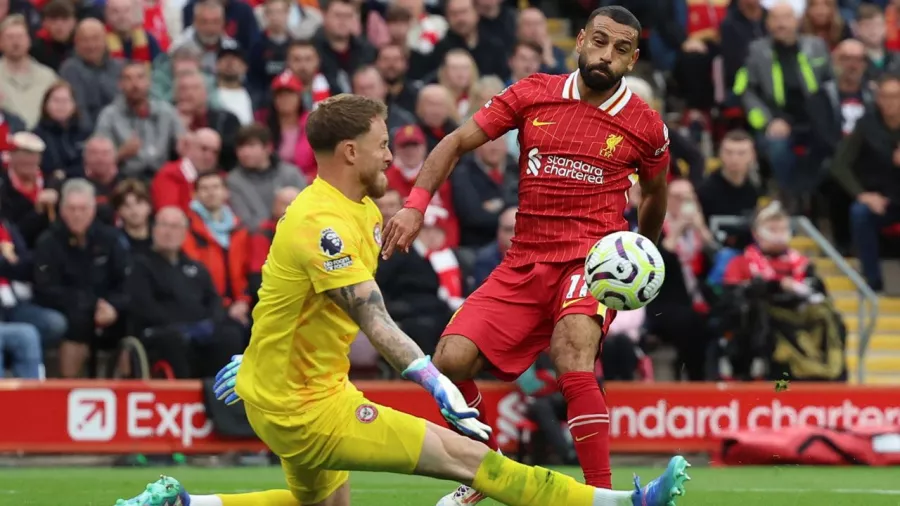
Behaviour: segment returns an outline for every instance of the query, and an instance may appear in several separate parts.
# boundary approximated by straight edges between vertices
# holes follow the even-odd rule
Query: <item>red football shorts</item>
[[[442,336],[461,335],[474,342],[493,368],[494,376],[505,381],[513,381],[532,365],[540,353],[548,349],[555,323],[570,313],[602,317],[602,335],[606,335],[608,328],[615,316],[615,311],[608,309],[591,296],[584,278],[584,260],[577,260],[566,263],[540,263],[515,268],[502,264],[495,269],[487,280],[468,298],[451,319]]]

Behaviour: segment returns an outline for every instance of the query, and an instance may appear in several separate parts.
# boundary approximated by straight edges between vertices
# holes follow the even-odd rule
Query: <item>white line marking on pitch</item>
[[[700,491],[725,492],[748,493],[809,493],[813,492],[818,493],[847,494],[872,495],[900,495],[900,490],[890,489],[820,489],[798,488],[739,488],[737,489],[704,489]]]

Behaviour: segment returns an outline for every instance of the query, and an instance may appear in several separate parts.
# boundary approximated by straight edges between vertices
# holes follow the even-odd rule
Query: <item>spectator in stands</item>
[[[684,26],[685,36],[678,49],[673,70],[673,77],[677,83],[679,94],[685,99],[686,113],[692,122],[706,123],[705,117],[715,100],[715,90],[713,82],[712,64],[720,37],[719,26],[725,16],[727,7],[725,3],[685,2],[686,6],[687,22]]]
[[[885,36],[886,32],[885,19],[881,8],[870,3],[866,3],[859,6],[856,19],[853,23],[854,36],[864,44],[868,60],[867,73],[868,79],[877,80],[880,75],[886,71],[893,71],[900,62],[896,53],[885,48]]]
[[[407,74],[409,70],[409,59],[403,46],[389,44],[380,49],[375,65],[387,85],[387,95],[386,102],[389,108],[399,107],[407,111],[414,111],[421,86],[419,82],[408,79]]]
[[[531,367],[524,372],[515,382],[522,396],[526,409],[524,415],[537,426],[538,430],[530,436],[534,439],[528,443],[538,450],[532,457],[536,464],[544,464],[548,462],[547,447],[551,448],[563,465],[577,465],[578,461],[574,447],[563,426],[563,422],[567,417],[567,406],[564,396],[560,393],[552,361],[547,353],[542,353]]]
[[[236,145],[238,160],[238,166],[226,177],[230,198],[230,206],[245,227],[252,232],[257,231],[261,224],[270,217],[277,190],[284,187],[305,188],[306,182],[297,167],[282,160],[273,153],[271,133],[265,126],[254,124],[241,129],[237,136]]]
[[[810,0],[805,11],[802,28],[803,33],[820,37],[827,43],[830,49],[835,49],[840,42],[852,36],[849,25],[844,20],[838,8],[837,0]]]
[[[287,208],[300,193],[300,188],[287,186],[276,191],[271,216],[259,226],[256,232],[251,235],[248,257],[249,258],[250,274],[248,282],[248,292],[254,295],[254,306],[256,301],[256,295],[261,285],[262,267],[266,260],[275,231],[276,224],[284,214]]]
[[[16,133],[27,129],[25,123],[20,117],[0,106],[0,168],[5,167],[7,164],[10,152],[13,147],[11,141],[12,135]],[[3,93],[0,89],[0,104],[4,103]]]
[[[475,150],[472,156],[461,159],[451,176],[450,181],[452,186],[453,206],[457,213],[460,230],[460,245],[479,248],[489,243],[495,237],[500,214],[507,206],[516,204],[517,199],[518,173],[516,161],[508,156],[504,139],[496,139],[487,142]]]
[[[162,167],[153,180],[150,189],[154,208],[158,210],[164,207],[176,207],[187,213],[194,194],[195,182],[199,174],[203,174],[216,171],[218,167],[218,160],[221,147],[221,139],[217,131],[207,128],[201,128],[195,131],[187,133],[182,139],[184,155],[181,159],[168,163]]]
[[[406,198],[412,189],[426,157],[427,151],[424,133],[417,125],[407,125],[399,129],[395,134],[393,142],[395,149],[394,164],[386,171],[389,187],[398,191],[402,199]],[[459,223],[453,205],[453,192],[451,184],[448,180],[437,191],[428,205],[438,217],[436,225],[444,231],[447,246],[454,247],[459,246]]]
[[[0,377],[5,377],[3,358],[8,356],[9,360],[8,366],[14,378],[23,379],[44,379],[43,356],[41,342],[41,336],[33,325],[26,323],[18,323],[0,322]]]
[[[676,370],[683,371],[690,381],[700,381],[706,379],[706,349],[712,337],[708,322],[708,295],[705,291],[705,273],[708,268],[711,251],[716,247],[715,241],[703,220],[703,216],[691,183],[683,179],[676,179],[668,185],[668,208],[660,250],[666,266],[667,278],[659,294],[647,307],[647,331],[663,341],[676,347],[678,354]]]
[[[343,92],[340,88],[334,87],[320,70],[321,59],[315,45],[307,41],[294,41],[289,45],[288,52],[287,66],[291,73],[299,79],[302,85],[302,101],[304,110],[311,111],[315,109],[318,103],[335,94]],[[275,83],[273,80],[272,85],[274,90]]]
[[[62,311],[68,322],[68,331],[60,347],[60,373],[65,378],[73,378],[79,375],[91,350],[115,347],[117,342],[126,332],[124,312],[129,304],[124,288],[129,263],[127,253],[116,229],[95,222],[95,196],[90,182],[77,178],[68,181],[63,185],[60,209],[61,221],[56,223],[42,235],[35,248],[35,265],[34,284],[36,301],[43,306]]]
[[[720,49],[722,57],[725,84],[728,89],[732,89],[737,72],[744,64],[749,53],[749,48],[752,42],[766,36],[767,32],[765,20],[766,13],[759,0],[735,0],[730,3],[728,11],[719,28],[721,36]]]
[[[475,84],[473,88],[473,96],[470,102],[470,108],[463,122],[468,120],[494,96],[500,93],[506,88],[506,84],[496,76],[482,76]],[[503,137],[506,144],[509,155],[514,159],[518,159],[520,152],[520,148],[518,138],[518,129],[507,132]]]
[[[119,173],[116,161],[116,152],[112,141],[103,137],[93,136],[84,143],[83,162],[85,176],[94,186],[97,203],[96,215],[98,222],[112,226],[115,221],[115,211],[109,201],[116,186],[123,178]]]
[[[429,153],[441,139],[457,128],[457,109],[449,90],[438,84],[432,84],[423,87],[419,94],[415,111],[416,115],[419,120],[419,125],[425,135]]]
[[[258,115],[257,122],[267,125],[271,138],[271,142],[279,159],[297,166],[309,183],[316,177],[317,169],[314,154],[306,136],[306,123],[310,110],[305,108],[302,94],[303,90],[301,81],[290,72],[285,72],[272,82],[272,100],[269,108]]]
[[[447,21],[440,15],[426,13],[423,0],[395,0],[392,6],[388,6],[388,13],[386,19],[390,25],[392,19],[395,23],[400,21],[399,12],[408,13],[406,22],[408,26],[405,31],[405,36],[402,41],[392,37],[392,44],[401,44],[409,50],[421,55],[428,55],[433,52],[436,44],[446,35],[448,27]],[[390,16],[393,9],[394,15]]]
[[[766,23],[772,36],[753,42],[745,66],[735,80],[734,92],[742,97],[748,121],[757,132],[761,150],[767,157],[780,190],[787,195],[795,196],[799,193],[811,189],[818,181],[818,170],[804,170],[795,150],[807,148],[811,140],[808,107],[809,99],[830,76],[830,69],[827,46],[819,37],[798,34],[798,20],[792,7],[781,1],[770,9]]]
[[[762,193],[752,173],[756,168],[756,155],[753,139],[746,131],[735,130],[727,133],[720,146],[719,155],[722,165],[718,170],[708,176],[697,189],[697,195],[704,215],[708,224],[710,216],[751,216]]]
[[[74,6],[68,0],[51,0],[45,4],[42,10],[42,28],[37,32],[31,48],[31,55],[39,62],[55,71],[59,69],[63,61],[71,55],[73,48],[73,38],[76,22]]]
[[[858,121],[852,133],[841,141],[831,166],[835,178],[856,201],[850,209],[850,221],[853,240],[865,279],[874,290],[881,291],[884,287],[879,260],[879,236],[882,228],[900,222],[900,152],[895,133],[900,127],[900,76],[885,74],[880,78],[876,98],[877,108],[869,112]]]
[[[636,310],[620,312],[613,321],[604,339],[600,359],[603,379],[609,381],[634,381],[640,375],[644,381],[653,381],[652,362],[639,347],[643,336],[646,319],[646,308],[640,308]]]
[[[82,128],[89,132],[93,131],[100,112],[113,101],[119,92],[118,83],[123,64],[121,60],[110,57],[106,45],[106,33],[103,24],[96,19],[88,18],[79,23],[74,35],[74,54],[62,63],[59,71],[61,77],[71,85],[77,107]]]
[[[415,47],[408,47],[409,38],[412,29],[412,25],[417,18],[408,10],[395,2],[387,7],[385,14],[385,22],[388,33],[388,41],[378,49],[379,53],[384,47],[393,46],[399,47],[402,51],[409,74],[419,79],[431,71],[431,53],[435,45],[442,37],[430,36],[423,31],[422,38],[417,40]],[[444,31],[446,31],[446,22],[442,17],[438,16],[444,25]],[[428,53],[417,50],[416,46],[426,49]],[[418,0],[408,0],[413,3]]]
[[[175,83],[175,103],[179,114],[183,119],[186,128],[191,131],[206,127],[218,132],[222,140],[222,146],[219,156],[219,167],[227,171],[231,170],[236,165],[236,155],[234,149],[234,143],[238,132],[241,126],[239,119],[228,110],[210,107],[208,101],[208,97],[203,78],[200,73],[195,72],[177,76]]]
[[[438,72],[438,83],[443,86],[449,91],[456,109],[455,117],[460,118],[464,117],[469,109],[473,86],[479,77],[478,70],[474,60],[469,52],[461,49],[454,49],[446,53],[444,60]]]
[[[444,59],[446,54],[453,49],[463,49],[469,52],[475,60],[480,75],[495,75],[505,80],[510,76],[506,61],[508,53],[502,40],[493,34],[485,31],[479,27],[479,17],[472,0],[447,0],[446,5],[446,17],[449,25],[449,29],[446,35],[437,45],[433,53],[433,66],[437,67]]]
[[[190,206],[189,217],[189,234],[183,246],[186,255],[204,265],[210,273],[217,291],[221,298],[229,316],[245,326],[249,324],[249,312],[251,297],[247,292],[249,269],[247,260],[249,252],[249,234],[228,204],[228,192],[222,175],[216,172],[198,174],[195,184],[196,195]]]
[[[112,194],[111,203],[119,220],[119,227],[121,231],[121,236],[128,246],[132,257],[147,254],[151,249],[152,243],[150,225],[149,221],[152,211],[149,194],[145,185],[140,181],[133,179],[128,179],[119,183]]]
[[[29,1],[13,0],[8,0],[2,4],[2,10],[0,10],[0,21],[6,18],[17,14],[23,16],[26,21],[29,31],[33,33],[40,29],[41,23],[41,14],[35,4]]]
[[[154,63],[151,78],[151,97],[166,102],[173,102],[174,86],[175,77],[199,72],[204,77],[211,107],[218,105],[215,92],[216,86],[215,76],[203,72],[201,62],[203,54],[199,48],[192,44],[187,44],[176,48],[168,55],[157,59]]]
[[[534,7],[530,7],[519,11],[517,34],[518,41],[531,44],[541,48],[541,72],[555,74],[563,74],[569,71],[567,61],[569,55],[562,49],[554,45],[552,40],[548,33],[546,17],[542,11]]]
[[[313,42],[320,58],[320,68],[322,73],[328,80],[332,88],[344,92],[349,92],[351,88],[350,76],[361,66],[373,63],[376,56],[376,49],[363,38],[353,34],[354,25],[359,23],[360,12],[356,4],[351,0],[330,0],[325,7],[322,27],[318,31],[313,38]]]
[[[292,38],[288,30],[288,14],[293,2],[286,0],[267,0],[261,5],[264,19],[260,24],[264,27],[260,37],[249,50],[249,65],[247,69],[247,88],[253,98],[257,107],[268,105],[265,96],[269,91],[272,81],[285,70],[288,51]],[[301,13],[305,12],[302,8]]]
[[[387,86],[377,69],[373,66],[367,65],[356,71],[353,76],[353,93],[384,102],[387,106]],[[395,132],[399,127],[414,123],[416,119],[412,112],[405,110],[398,105],[393,105],[388,108],[388,114],[386,121],[389,132]]]
[[[39,165],[45,146],[42,140],[32,133],[20,132],[13,135],[11,139],[12,148],[8,169],[2,177],[0,200],[3,206],[3,215],[18,227],[29,247],[33,247],[38,237],[49,225],[56,213],[56,207],[59,195],[56,189],[46,186]]]
[[[79,120],[79,115],[70,84],[60,79],[47,90],[41,106],[41,117],[34,131],[46,144],[41,163],[41,168],[45,178],[61,181],[71,178],[84,177],[82,154],[84,144],[90,133],[84,130]]]
[[[517,9],[504,2],[504,0],[475,0],[474,3],[479,19],[478,25],[480,32],[494,34],[503,44],[505,54],[509,54],[512,50],[517,40]]]
[[[179,208],[165,207],[158,212],[153,228],[153,247],[147,254],[137,258],[127,284],[127,289],[131,303],[128,310],[152,360],[167,360],[176,379],[213,377],[221,363],[244,348],[242,329],[228,319],[209,273],[202,263],[192,260],[181,251],[188,229],[186,216]]]
[[[531,43],[523,42],[516,42],[513,47],[512,53],[509,59],[509,65],[511,73],[510,78],[507,82],[509,86],[527,77],[540,71],[541,59],[541,48]]]
[[[272,26],[279,21],[274,21],[276,16],[280,16],[283,12],[285,25],[288,31],[286,35],[290,38],[298,40],[310,40],[322,23],[322,14],[317,0],[309,0],[297,2],[281,2],[287,8],[283,11],[278,9],[275,15],[268,10],[268,2],[259,2],[254,9],[257,21],[262,33],[256,40],[256,44],[268,34],[275,33],[276,28]],[[279,74],[282,69],[271,77]],[[265,90],[269,87],[267,82]]]
[[[211,1],[207,0],[190,0],[184,4],[182,15],[184,30],[178,40],[194,40],[202,49],[203,45],[218,45],[219,39],[225,37],[235,40],[244,49],[250,48],[260,35],[260,28],[252,9],[248,3],[238,0]],[[220,13],[216,13],[213,5],[221,5]],[[214,63],[214,56],[209,63]],[[173,47],[179,44],[175,41]]]
[[[172,5],[162,0],[140,0],[140,8],[143,21],[142,25],[145,30],[159,42],[161,52],[167,52],[171,44],[171,38],[170,33],[174,35],[181,32],[180,20],[172,19],[174,15],[179,17]],[[170,25],[173,30],[170,32]]]
[[[250,7],[242,2],[229,0],[226,7],[219,0],[201,0],[189,2],[185,7],[185,13],[184,22],[187,27],[178,38],[173,41],[172,46],[173,51],[183,47],[191,47],[200,52],[200,68],[203,73],[210,76],[215,76],[216,62],[219,51],[223,44],[236,43],[244,47],[253,40],[240,41],[226,33],[226,10],[231,6],[243,5],[242,10],[250,11]],[[243,25],[252,24],[256,31],[255,19],[252,14],[245,20],[236,21]],[[193,14],[189,19],[188,13]]]
[[[40,104],[45,92],[57,79],[55,72],[29,55],[31,43],[28,27],[24,18],[19,15],[10,15],[0,22],[0,83],[0,95],[3,99],[2,108],[22,118],[28,128],[33,128],[40,116]]]
[[[148,66],[161,54],[162,50],[157,39],[145,30],[142,25],[142,19],[137,16],[141,11],[136,0],[107,0],[105,8],[105,23],[108,28],[106,39],[107,49],[111,58],[137,63],[142,63]]]
[[[169,103],[150,98],[148,66],[138,63],[131,62],[126,64],[121,73],[119,84],[122,94],[103,110],[98,119],[95,134],[108,138],[117,146],[117,159],[124,176],[150,179],[163,164],[168,161],[178,138],[186,130],[177,112]]]
[[[516,213],[518,208],[514,207],[508,207],[500,213],[496,235],[496,240],[478,250],[473,269],[473,279],[475,287],[480,286],[497,266],[501,263],[506,253],[511,246],[515,231]]]
[[[216,65],[217,93],[222,109],[232,113],[239,121],[241,126],[251,124],[254,119],[254,107],[250,92],[243,85],[247,71],[247,64],[246,57],[237,45],[224,45],[220,49]]]
[[[376,278],[385,300],[385,306],[391,316],[407,334],[415,340],[427,355],[436,349],[437,342],[452,313],[447,301],[439,295],[442,285],[441,276],[435,271],[449,267],[447,278],[454,275],[461,291],[462,277],[457,264],[455,270],[451,267],[457,261],[451,250],[444,250],[437,244],[432,243],[433,247],[428,246],[433,237],[436,243],[442,242],[441,233],[432,223],[427,223],[409,251],[379,262]],[[377,202],[384,215],[391,215],[402,207],[401,196],[391,188]]]

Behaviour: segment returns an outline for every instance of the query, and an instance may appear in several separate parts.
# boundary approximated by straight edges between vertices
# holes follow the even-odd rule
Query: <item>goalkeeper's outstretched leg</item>
[[[572,478],[546,469],[519,464],[489,449],[484,445],[459,435],[445,428],[428,423],[420,455],[413,474],[457,481],[474,487],[489,497],[511,506],[671,506],[684,492],[684,483],[690,479],[685,472],[689,464],[681,457],[673,457],[663,475],[641,488],[636,477],[634,491],[617,491],[595,488],[579,483]],[[118,501],[116,506],[301,506],[300,500],[288,490],[274,490],[244,494],[190,495],[174,478],[162,477],[159,481],[148,485],[145,491],[131,499]],[[346,480],[333,489],[328,496],[312,504],[305,502],[302,506],[350,506],[349,484]],[[377,470],[370,462],[348,463],[347,470],[363,469]]]

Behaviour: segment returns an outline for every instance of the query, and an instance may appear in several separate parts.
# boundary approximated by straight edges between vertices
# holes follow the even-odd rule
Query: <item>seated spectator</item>
[[[236,43],[242,48],[249,47],[256,38],[255,34],[245,40],[237,39],[226,32],[226,10],[238,9],[250,11],[250,7],[242,2],[228,2],[227,6],[216,0],[193,0],[185,6],[184,15],[185,30],[172,42],[171,50],[175,51],[186,46],[200,52],[200,69],[203,74],[210,76],[215,76],[216,60],[223,43]],[[235,28],[240,24],[258,32],[252,13],[248,13],[248,18],[236,20],[231,26]]]
[[[454,117],[459,118],[465,117],[470,107],[470,98],[473,94],[471,90],[479,78],[478,69],[472,56],[468,51],[461,49],[456,49],[447,52],[437,74],[438,83],[448,90],[456,109]]]
[[[414,186],[415,180],[424,163],[427,154],[424,134],[417,125],[408,125],[399,129],[394,136],[393,143],[395,147],[394,163],[386,172],[389,187],[398,191],[402,199],[406,198]],[[459,223],[453,207],[453,191],[450,182],[445,182],[434,195],[428,207],[433,208],[438,220],[437,226],[443,230],[447,247],[456,247],[459,243]]]
[[[227,203],[229,195],[223,177],[218,172],[199,174],[195,182],[196,194],[190,205],[189,217],[189,233],[182,249],[188,257],[204,265],[209,272],[230,318],[246,326],[249,325],[249,309],[252,298],[247,291],[249,272],[248,260],[249,248],[249,234]]]
[[[440,250],[441,234],[440,229],[433,228],[433,223],[426,224],[408,252],[397,252],[387,260],[380,260],[376,275],[376,279],[385,300],[385,306],[391,316],[406,333],[417,342],[426,354],[433,354],[439,339],[454,310],[439,293],[442,287],[442,280],[435,268],[435,262],[441,260],[456,261],[455,257],[450,258],[446,253],[452,254],[452,250],[445,250],[445,255],[435,256],[434,252]],[[402,207],[401,197],[394,189],[389,191],[376,201],[386,220]],[[457,265],[455,272],[461,295],[462,277]],[[453,268],[445,272],[448,278],[453,275]]]
[[[145,254],[151,250],[152,244],[150,225],[150,218],[152,210],[148,192],[145,185],[140,181],[133,179],[128,179],[119,183],[112,194],[111,203],[117,215],[122,238],[129,249],[132,257]]]
[[[495,237],[500,213],[508,206],[517,204],[518,170],[515,161],[507,155],[505,141],[500,138],[485,143],[477,148],[472,155],[461,159],[451,176],[450,181],[452,186],[453,206],[457,213],[460,231],[460,245],[468,247],[481,247],[487,244]]]
[[[458,127],[456,118],[458,118],[456,106],[449,91],[443,86],[436,84],[424,86],[418,96],[415,113],[419,121],[419,125],[425,135],[428,152],[434,149],[438,142]]]
[[[257,107],[263,106],[266,102],[264,97],[269,91],[272,81],[285,70],[288,50],[292,37],[288,30],[289,12],[296,4],[288,0],[267,0],[255,9],[258,15],[260,26],[264,28],[260,36],[249,49],[249,54],[247,76],[247,88]],[[299,13],[306,13],[305,9],[299,7]]]
[[[335,94],[341,93],[343,91],[333,87],[324,74],[320,71],[321,58],[315,45],[308,41],[301,40],[290,42],[286,65],[291,74],[301,81],[301,93],[303,111],[313,111],[320,102]],[[273,79],[272,86],[273,91],[275,83]]]
[[[63,312],[68,322],[68,329],[60,348],[60,373],[65,378],[78,377],[92,350],[115,348],[118,341],[127,331],[125,315],[128,299],[124,287],[129,264],[128,255],[116,229],[95,222],[96,205],[93,185],[84,179],[71,179],[63,185],[60,209],[61,221],[55,223],[40,238],[35,248],[34,290],[36,303]]]
[[[195,46],[190,44],[176,48],[169,54],[157,58],[153,65],[151,77],[151,88],[150,93],[152,98],[166,102],[173,103],[174,85],[175,79],[180,76],[199,72],[204,79],[211,108],[219,105],[215,91],[216,85],[215,75],[204,73],[202,69],[201,60],[203,53]]]
[[[428,13],[425,10],[423,0],[395,0],[392,5],[408,14],[406,37],[402,40],[394,40],[394,44],[401,44],[411,51],[424,55],[428,55],[434,50],[435,44],[445,36],[448,28],[447,22],[442,16]]]
[[[751,43],[757,39],[764,37],[767,33],[765,22],[766,11],[759,0],[737,0],[730,3],[726,14],[719,27],[721,38],[719,47],[722,57],[725,86],[729,89],[733,87],[736,75],[747,59]]]
[[[136,259],[127,283],[127,292],[130,298],[129,313],[151,360],[166,360],[177,379],[214,377],[220,364],[228,361],[231,355],[241,352],[244,347],[243,330],[226,316],[222,303],[207,269],[200,263],[190,259],[181,251],[188,229],[187,218],[179,208],[167,207],[158,211],[153,227],[153,248]]]
[[[871,80],[877,80],[883,73],[896,71],[899,63],[896,52],[886,49],[885,45],[886,29],[885,17],[880,7],[871,3],[865,3],[860,5],[857,11],[856,19],[853,23],[853,31],[856,38],[864,44],[868,62],[866,77]]]
[[[331,0],[324,6],[322,26],[311,39],[319,55],[321,72],[328,80],[334,92],[351,92],[350,77],[359,67],[372,63],[376,56],[376,50],[359,32],[360,9],[358,4],[351,0]]]
[[[44,379],[43,356],[40,335],[33,325],[25,323],[14,323],[0,322],[0,379],[5,378],[3,363],[4,356],[8,356],[9,360],[8,367],[11,371],[13,377],[21,379]]]
[[[802,33],[817,36],[824,40],[832,51],[839,43],[852,37],[852,33],[848,24],[843,18],[837,4],[837,0],[809,0],[803,20]]]
[[[819,182],[819,170],[807,170],[804,158],[798,158],[797,154],[809,146],[811,139],[811,126],[808,111],[809,99],[830,76],[828,48],[819,37],[798,34],[798,20],[792,7],[783,1],[769,9],[766,23],[771,36],[751,43],[747,60],[735,81],[734,93],[742,98],[748,122],[757,133],[760,148],[768,160],[780,191],[788,196],[795,197],[814,188]],[[782,72],[772,73],[774,68],[780,68]]]
[[[463,122],[468,120],[491,99],[496,95],[502,92],[506,87],[505,83],[496,76],[482,76],[475,84],[473,88],[473,95],[470,104],[470,108]],[[518,140],[518,129],[513,129],[502,136],[506,143],[508,154],[514,159],[518,159],[520,154],[520,148]]]
[[[30,56],[31,40],[25,18],[15,14],[6,17],[0,21],[0,79],[0,96],[3,100],[0,107],[22,118],[28,128],[33,128],[39,118],[41,101],[46,91],[57,79],[56,73]]]
[[[0,197],[3,207],[3,215],[17,226],[29,247],[33,247],[38,237],[48,226],[55,217],[59,195],[56,189],[46,186],[39,165],[45,146],[42,140],[34,134],[26,132],[19,132],[11,136],[12,150],[10,155],[8,171],[1,176]]]
[[[760,322],[756,325],[738,324],[730,345],[730,358],[739,377],[774,380],[787,378],[797,380],[830,381],[846,379],[844,348],[846,331],[834,307],[825,294],[823,284],[816,278],[810,260],[789,246],[791,234],[789,217],[778,202],[774,202],[759,211],[752,226],[755,243],[731,261],[725,274],[726,296],[731,304],[740,308],[736,312],[747,316],[739,320]]]
[[[115,186],[124,179],[119,173],[116,163],[116,152],[112,141],[106,138],[93,136],[84,144],[83,163],[86,178],[94,185],[97,202],[97,220],[103,224],[113,226],[115,221],[115,211],[109,202]]]
[[[474,286],[480,286],[488,277],[495,268],[500,265],[506,253],[511,246],[515,231],[515,220],[517,209],[516,207],[508,207],[501,212],[499,216],[496,237],[496,241],[489,244],[478,250],[473,270]]]
[[[246,56],[236,44],[229,46],[224,46],[220,49],[216,65],[217,93],[222,109],[233,114],[243,126],[248,125],[254,121],[254,107],[250,92],[244,85],[247,69],[247,61]]]
[[[418,96],[421,86],[418,81],[407,79],[407,74],[409,70],[409,58],[403,45],[389,44],[380,49],[374,65],[379,72],[387,85],[387,95],[385,100],[389,108],[396,106],[411,112],[415,110]]]
[[[719,155],[722,165],[718,170],[706,177],[697,190],[697,195],[707,223],[712,216],[750,216],[755,210],[762,191],[753,179],[756,161],[756,154],[752,137],[744,131],[734,130],[725,135],[720,146]]]
[[[65,81],[59,80],[47,90],[42,103],[40,120],[33,132],[45,142],[45,149],[41,162],[41,167],[44,177],[49,180],[63,181],[70,178],[84,177],[82,149],[90,133],[83,129],[78,117],[79,113],[72,91],[71,85]]]
[[[234,144],[238,131],[241,126],[237,117],[228,110],[210,107],[206,88],[201,73],[194,72],[177,76],[175,80],[175,91],[174,96],[176,108],[187,130],[192,131],[202,128],[210,128],[216,131],[222,139],[222,144],[218,161],[219,167],[226,171],[232,170],[237,162],[234,148]]]
[[[288,187],[304,188],[306,183],[298,168],[279,159],[273,152],[271,134],[265,126],[255,124],[243,128],[239,131],[236,142],[238,165],[226,178],[230,197],[230,206],[245,227],[252,232],[257,231],[261,224],[270,217],[277,189]]]
[[[540,71],[542,49],[538,46],[525,42],[517,42],[513,47],[513,51],[509,58],[509,65],[511,72],[510,78],[507,82],[507,85],[511,85],[531,75]]]
[[[353,93],[359,95],[379,101],[388,105],[387,98],[387,88],[383,79],[377,69],[373,66],[364,66],[355,72],[352,79]],[[389,132],[393,134],[401,127],[407,125],[416,123],[416,119],[412,112],[405,110],[395,103],[393,106],[389,106],[386,122]]]
[[[699,206],[691,183],[683,178],[670,183],[668,189],[668,208],[660,251],[664,260],[667,276],[659,295],[647,307],[647,331],[662,341],[675,347],[678,354],[676,371],[682,371],[690,381],[701,381],[706,379],[706,350],[713,337],[708,324],[709,294],[705,292],[705,273],[709,266],[710,251],[717,246],[703,219],[703,213]]]
[[[534,45],[541,48],[541,63],[540,72],[554,74],[564,74],[569,72],[567,61],[569,54],[553,44],[553,41],[548,32],[546,15],[539,9],[534,7],[529,7],[520,11],[518,16],[517,39],[522,42]]]
[[[184,155],[181,159],[168,163],[162,167],[153,180],[150,188],[154,209],[173,206],[188,212],[190,203],[194,196],[195,182],[199,174],[217,171],[221,140],[219,134],[210,128],[201,128],[195,131],[187,133],[182,139],[182,148]]]
[[[301,81],[291,73],[285,72],[272,82],[272,102],[268,109],[260,113],[257,119],[259,123],[267,125],[271,138],[271,144],[280,159],[297,166],[310,184],[317,174],[317,167],[313,151],[306,137],[306,122],[309,115],[309,110],[305,108],[302,98],[303,89]]]
[[[603,340],[602,353],[600,357],[604,381],[634,381],[640,375],[645,381],[653,381],[652,364],[643,352],[639,346],[643,336],[643,330],[646,319],[646,308],[640,308],[636,310],[618,312]]]
[[[517,39],[517,6],[511,6],[509,2],[505,2],[502,0],[475,0],[474,4],[479,18],[479,29],[486,33],[489,33],[497,37],[503,44],[507,55],[512,51]]]
[[[25,123],[21,118],[1,107],[0,108],[0,168],[6,168],[9,159],[10,153],[13,148],[11,141],[12,134],[27,130]],[[3,104],[3,97],[2,90],[0,90],[0,104]]]
[[[63,61],[71,55],[73,48],[73,37],[76,24],[75,9],[71,2],[64,0],[51,0],[42,7],[42,28],[37,32],[31,48],[31,54],[37,61],[53,70],[58,71]]]
[[[79,120],[83,129],[89,132],[93,131],[101,111],[112,102],[119,92],[118,83],[123,64],[121,60],[110,57],[106,45],[105,28],[101,22],[91,17],[79,23],[74,35],[74,53],[59,67],[59,75],[71,85],[79,115]]]
[[[135,0],[107,0],[105,8],[105,24],[107,28],[106,44],[111,58],[147,66],[149,72],[149,66],[162,52],[159,42],[142,25],[142,19],[137,19],[137,14],[141,11]]]
[[[877,107],[858,121],[852,133],[841,141],[831,166],[835,178],[856,201],[850,209],[850,223],[854,246],[859,257],[863,275],[873,290],[880,291],[885,289],[879,261],[879,236],[882,228],[900,222],[900,173],[900,149],[893,139],[893,132],[900,128],[900,77],[886,73],[880,78],[876,96]]]
[[[275,232],[276,224],[284,214],[287,208],[300,193],[300,189],[295,187],[284,187],[276,191],[271,217],[262,223],[250,238],[249,251],[248,255],[249,261],[250,276],[248,282],[248,292],[254,295],[254,305],[256,300],[256,295],[261,285],[262,269],[268,255]]]
[[[506,61],[509,52],[500,37],[479,26],[479,17],[472,0],[447,0],[445,14],[449,27],[446,36],[438,42],[432,55],[432,62],[443,62],[446,54],[453,49],[463,49],[471,53],[475,60],[480,75],[495,75],[505,80],[510,76]]]
[[[112,140],[117,148],[117,159],[124,176],[151,179],[161,166],[169,160],[178,138],[183,134],[185,128],[175,108],[165,102],[150,98],[149,93],[150,84],[147,65],[130,62],[126,64],[120,75],[119,86],[122,94],[103,110],[98,119],[95,134]]]

